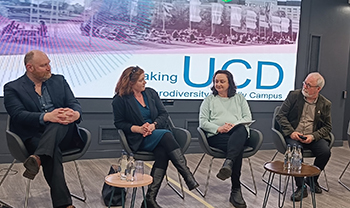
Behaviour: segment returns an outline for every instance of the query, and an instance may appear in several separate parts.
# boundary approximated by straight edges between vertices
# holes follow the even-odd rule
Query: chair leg
[[[81,201],[85,202],[87,197],[86,198],[86,193],[84,187],[84,186],[81,179],[80,173],[77,162],[75,160],[73,161],[75,166],[78,178],[80,185],[83,195],[83,197],[79,196],[76,195],[71,193],[71,196]]]
[[[325,179],[326,187],[320,186],[324,191],[329,192],[329,187],[327,178],[325,169],[322,171],[324,174]]]
[[[0,207],[9,208],[13,208],[13,207],[0,200]]]
[[[278,194],[282,194],[285,192],[283,191],[282,191],[277,187],[275,185],[271,184],[271,187],[278,192],[280,193]],[[268,170],[265,170],[262,176],[262,181],[265,183],[269,185],[268,182],[264,177],[267,171]],[[271,159],[272,162],[276,157],[279,152],[277,150]],[[285,187],[287,184],[286,185],[287,178],[287,176],[285,179]]]
[[[206,154],[204,153],[201,158],[193,172],[193,174],[194,176],[196,172],[204,158]],[[203,197],[204,197],[204,193],[197,187],[196,189],[199,194]]]
[[[9,174],[9,173],[11,170],[15,172],[16,173],[19,171],[12,170],[12,168],[14,164],[16,161],[16,159],[14,159],[12,163],[10,165],[8,169],[6,169],[6,171],[2,178],[0,182],[0,186],[2,185],[5,179]],[[2,205],[3,205],[9,208],[11,208],[13,207],[0,200],[0,207],[2,207]]]
[[[26,193],[25,196],[24,208],[27,208],[28,204],[28,202],[30,191],[30,184],[31,180],[29,179],[27,179]]]
[[[2,178],[0,182],[0,186],[1,186],[5,179],[7,177],[13,166],[16,161],[16,160],[15,158],[9,167],[6,171],[6,172]],[[17,171],[16,172],[17,174]]]
[[[206,154],[204,153],[201,158],[193,172],[193,174],[194,176],[196,172],[201,163],[204,158]]]
[[[262,176],[262,178],[263,182],[268,183],[264,177],[267,172],[267,170],[265,170]],[[271,159],[271,161],[273,161],[277,155],[278,153],[278,152],[277,150]]]
[[[246,189],[252,193],[252,194],[257,195],[257,190],[255,180],[255,178],[253,174],[253,171],[251,163],[250,158],[247,158],[248,160],[249,165],[250,169],[250,170],[252,181],[254,188],[255,189],[253,189],[247,185],[242,182],[241,181],[241,185],[243,185]]]
[[[165,176],[167,184],[179,197],[183,199],[185,198],[183,186],[181,178],[179,172],[178,175],[179,181],[181,192],[178,190],[169,182],[167,174]]]
[[[338,182],[345,188],[349,191],[350,191],[350,188],[343,182],[341,180],[344,174],[348,168],[350,164],[350,161],[349,161],[345,168],[338,179]]]
[[[198,187],[196,189],[199,194],[200,194],[204,199],[207,193],[208,189],[208,188],[210,177],[212,165],[214,158],[215,157],[212,157],[210,162],[208,171],[206,183],[205,188],[204,194]],[[204,158],[204,156],[207,154],[203,154],[203,155],[200,160],[198,164],[197,165],[196,169],[194,171],[193,175],[194,175],[198,168]]]

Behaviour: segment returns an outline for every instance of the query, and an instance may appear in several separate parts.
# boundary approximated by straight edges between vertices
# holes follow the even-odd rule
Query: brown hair
[[[215,78],[217,74],[225,74],[227,76],[228,80],[229,86],[228,90],[227,95],[229,98],[235,96],[237,87],[234,81],[232,73],[226,70],[217,70],[214,75],[212,80],[213,84],[213,86],[211,88],[213,95],[218,95],[218,91],[215,88]]]
[[[140,75],[144,73],[144,70],[137,66],[133,67],[129,67],[124,70],[120,78],[119,79],[115,89],[115,94],[121,96],[133,94],[132,87],[137,81],[139,79]]]

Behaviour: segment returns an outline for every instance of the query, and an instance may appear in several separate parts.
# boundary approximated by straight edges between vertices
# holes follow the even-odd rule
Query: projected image
[[[118,9],[124,5],[131,5],[132,1],[110,1],[58,0],[36,0],[16,1],[0,0],[0,11],[1,17],[0,21],[1,35],[1,45],[0,54],[21,54],[28,49],[28,45],[39,48],[50,53],[68,53],[90,51],[100,51],[127,50],[131,44],[137,45],[128,32],[131,28],[143,30],[144,27],[148,27],[148,19],[144,19],[146,22],[141,21],[137,14],[125,17],[125,14],[130,12],[126,7],[122,10]],[[135,21],[131,21],[127,18],[135,17]],[[148,8],[147,4],[142,6]]]
[[[34,45],[53,52],[65,52],[84,51],[88,49],[97,50],[119,50],[132,49],[130,50],[165,48],[173,49],[177,47],[184,48],[198,45],[213,46],[221,46],[267,44],[294,44],[299,27],[299,10],[292,7],[283,10],[277,9],[278,5],[268,2],[260,1],[260,4],[255,3],[240,5],[232,2],[224,4],[220,1],[196,0],[185,1],[181,0],[165,1],[126,0],[56,1],[17,1],[0,0],[2,13],[1,24],[1,41],[2,45],[0,53],[5,54],[21,53],[21,45]]]
[[[210,91],[211,78],[215,70],[221,69],[230,70],[234,75],[240,93],[245,94],[247,100],[283,100],[294,85],[295,61],[301,0],[234,0],[230,1],[214,0],[0,0],[0,86],[20,76],[26,71],[23,65],[23,55],[30,50],[39,49],[48,54],[51,60],[53,73],[64,74],[77,97],[113,97],[113,90],[121,72],[130,65],[137,65],[145,69],[148,85],[156,89],[163,99],[203,99]]]

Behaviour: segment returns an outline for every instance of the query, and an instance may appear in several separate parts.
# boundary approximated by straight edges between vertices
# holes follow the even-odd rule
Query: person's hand
[[[60,123],[64,118],[63,114],[64,112],[63,108],[57,108],[50,112],[46,113],[45,114],[43,118],[44,122]]]
[[[152,124],[150,124],[147,122],[142,125],[143,129],[144,130],[142,134],[143,134],[143,138],[144,137],[151,135],[153,130],[155,129],[152,130],[152,126],[155,126]]]
[[[79,119],[80,115],[80,113],[69,108],[57,108],[50,112],[46,113],[45,114],[43,120],[46,122],[59,123],[65,125],[72,123],[78,119]]]
[[[74,122],[79,119],[80,115],[81,114],[77,111],[75,111],[69,108],[64,108],[63,110],[64,112],[62,117],[64,118],[63,123],[61,123],[66,125]]]
[[[147,135],[151,134],[152,134],[152,133],[156,128],[154,123],[151,124],[147,123],[148,125],[147,124],[147,129],[149,134]]]
[[[230,131],[234,126],[234,124],[229,123],[225,123],[224,125],[219,127],[217,130],[218,133],[226,133]]]
[[[302,143],[308,144],[312,142],[313,140],[313,136],[311,135],[302,135],[307,138],[305,140],[301,140]]]
[[[305,140],[303,140],[298,136],[300,135],[304,135],[300,133],[295,131],[296,132],[293,132],[290,136],[291,139],[302,142],[303,141]]]
[[[147,129],[144,125],[140,126],[134,125],[131,127],[131,131],[134,133],[138,133],[144,135],[146,134],[147,130]]]
[[[225,123],[225,124],[227,127],[228,131],[226,132],[229,132],[235,125],[236,124],[229,123]]]

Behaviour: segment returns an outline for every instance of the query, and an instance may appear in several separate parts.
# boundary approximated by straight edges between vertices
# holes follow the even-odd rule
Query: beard
[[[305,91],[305,89],[302,89],[302,93],[304,97],[309,98],[314,98],[316,94],[317,93],[311,94]]]
[[[306,97],[310,97],[310,96],[303,88],[302,93],[304,97]]]
[[[47,80],[51,77],[51,71],[37,72],[39,71],[34,70],[32,74],[33,74],[34,78],[43,82]]]

